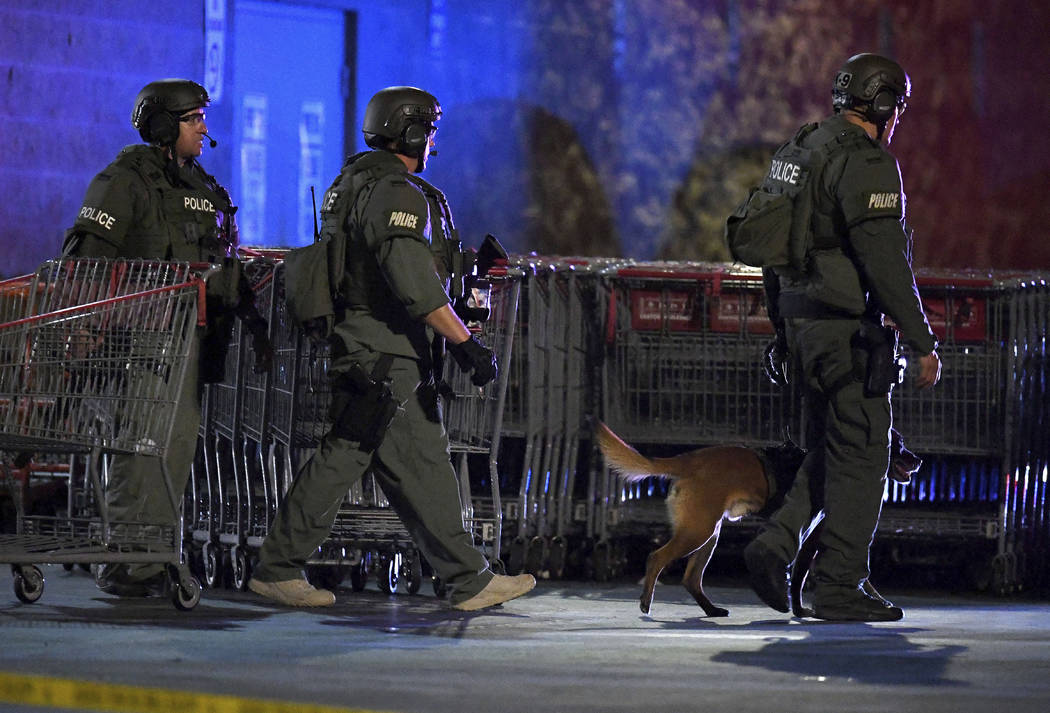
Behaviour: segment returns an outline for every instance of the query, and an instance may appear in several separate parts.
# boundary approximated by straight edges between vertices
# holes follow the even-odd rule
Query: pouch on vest
[[[326,338],[331,332],[335,317],[335,303],[333,295],[342,278],[345,267],[345,243],[343,239],[326,237],[307,246],[289,250],[284,259],[285,304],[292,323],[301,328],[310,338]]]
[[[346,272],[346,258],[347,240],[345,226],[348,215],[364,188],[390,169],[382,167],[355,171],[354,163],[367,152],[351,157],[323,196],[321,204],[322,227],[313,244],[290,250],[285,257],[285,302],[289,317],[310,339],[324,339],[332,334],[337,309],[342,301],[340,291]]]
[[[751,189],[747,198],[725,222],[725,239],[733,259],[749,266],[793,271],[797,273],[805,272],[806,257],[812,242],[813,178],[823,166],[823,158],[819,152],[801,146],[802,139],[816,128],[817,124],[809,124],[801,128],[794,138],[780,147],[774,155],[762,184]]]

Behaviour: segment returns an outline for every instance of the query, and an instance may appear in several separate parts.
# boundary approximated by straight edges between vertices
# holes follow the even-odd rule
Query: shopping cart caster
[[[166,571],[168,576],[167,589],[171,600],[175,608],[181,611],[188,611],[196,607],[201,598],[202,588],[200,581],[190,573],[189,568],[184,564],[167,564]]]
[[[550,548],[548,556],[548,566],[551,579],[561,579],[564,575],[567,560],[568,544],[565,538],[560,536],[555,536],[550,543]]]
[[[529,540],[526,551],[524,569],[525,572],[539,577],[545,569],[548,552],[547,541],[545,537],[537,536]]]
[[[357,564],[351,566],[350,571],[350,580],[352,592],[361,592],[365,587],[367,582],[369,569],[371,565],[371,552],[363,552],[361,558]]]
[[[506,565],[508,574],[514,575],[522,573],[525,567],[526,562],[527,540],[523,537],[519,536],[513,540],[509,549],[508,559]]]
[[[418,593],[422,585],[423,578],[422,571],[421,555],[416,551],[409,555],[402,554],[401,559],[400,578],[405,582],[407,593],[411,595]]]
[[[233,588],[237,591],[247,591],[248,584],[251,574],[251,568],[247,554],[244,547],[238,545],[233,547],[231,551],[231,581]]]
[[[218,547],[212,542],[205,542],[202,546],[202,550],[201,555],[203,563],[203,586],[212,589],[219,585],[221,578],[220,556],[218,551]]]
[[[173,583],[171,594],[171,599],[174,606],[181,611],[189,611],[196,607],[200,600],[202,592],[201,584],[195,577],[189,576],[186,581],[180,580]]]
[[[315,587],[329,590],[333,592],[339,588],[343,581],[347,571],[347,567],[342,565],[315,565],[306,567],[306,579]]]
[[[40,569],[33,565],[26,566],[14,565],[12,568],[14,592],[18,599],[25,603],[34,603],[42,596],[44,588],[44,578]]]
[[[400,581],[400,569],[401,557],[400,552],[382,553],[379,559],[379,565],[377,569],[377,582],[381,591],[387,594],[396,594]]]
[[[441,578],[436,575],[432,575],[432,583],[435,596],[439,599],[445,599],[449,593],[449,589],[446,583]]]
[[[606,541],[596,543],[592,555],[593,571],[594,579],[599,582],[608,582],[613,578],[614,566],[610,543]]]

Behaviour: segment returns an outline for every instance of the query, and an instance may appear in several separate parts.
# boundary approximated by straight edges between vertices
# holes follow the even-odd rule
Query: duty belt
[[[782,293],[777,301],[781,318],[832,319],[856,319],[861,316],[842,309],[838,309],[802,294]]]

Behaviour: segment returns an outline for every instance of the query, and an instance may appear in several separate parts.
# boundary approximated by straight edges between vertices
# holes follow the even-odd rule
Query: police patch
[[[184,209],[210,213],[216,213],[215,208],[211,201],[201,197],[185,196],[184,199]]]
[[[414,214],[402,211],[392,211],[387,227],[393,226],[411,229],[416,229],[418,224],[419,217]]]
[[[93,222],[110,231],[117,221],[116,217],[95,207],[83,206],[79,213],[78,218]]]
[[[869,209],[897,209],[899,206],[899,199],[900,197],[898,193],[873,193],[869,195],[868,206]]]

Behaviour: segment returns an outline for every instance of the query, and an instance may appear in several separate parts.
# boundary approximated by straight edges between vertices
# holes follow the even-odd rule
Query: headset
[[[428,123],[418,122],[412,122],[407,124],[402,132],[400,139],[400,143],[401,153],[410,156],[415,156],[421,153],[429,142],[432,130],[432,126]]]
[[[871,114],[873,119],[878,123],[883,123],[888,121],[899,104],[899,98],[895,91],[888,88],[882,88],[875,94],[870,103]]]
[[[170,146],[177,141],[180,130],[178,117],[166,109],[159,97],[148,97],[142,101],[138,109],[138,114],[133,123],[139,126],[139,133],[146,142],[162,146]]]

